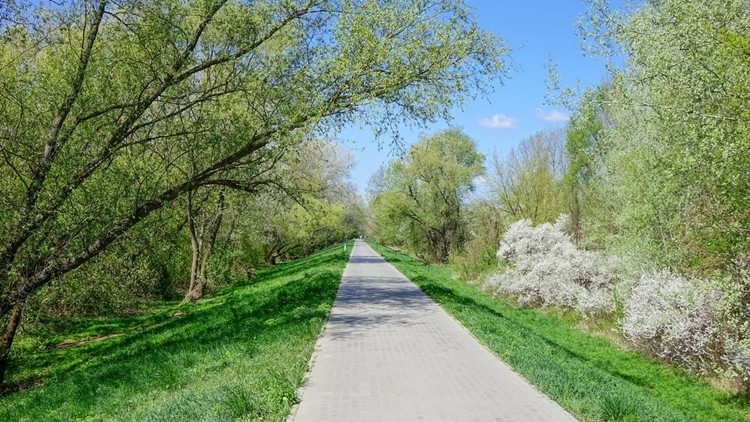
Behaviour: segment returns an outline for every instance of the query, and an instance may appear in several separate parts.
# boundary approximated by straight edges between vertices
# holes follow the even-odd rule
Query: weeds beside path
[[[635,353],[621,350],[604,339],[591,336],[552,316],[531,309],[520,309],[508,303],[489,297],[474,286],[452,279],[450,269],[444,266],[427,266],[400,253],[373,245],[375,249],[473,333],[479,340],[540,390],[583,421],[750,421],[750,398],[732,396],[678,370],[649,360]]]
[[[85,342],[69,347],[56,347],[64,337],[26,339],[22,355],[15,360],[10,383],[27,386],[25,390],[0,397],[0,421],[108,420],[129,421],[187,420],[194,421],[226,421],[230,420],[263,421],[283,420],[296,398],[295,394],[305,372],[318,335],[331,308],[351,247],[346,252],[339,246],[306,258],[262,271],[252,280],[223,289],[215,297],[185,306],[169,305],[149,316],[119,320],[101,321],[98,327],[85,326],[59,335],[68,338],[84,338],[88,336],[112,336],[100,341]]]

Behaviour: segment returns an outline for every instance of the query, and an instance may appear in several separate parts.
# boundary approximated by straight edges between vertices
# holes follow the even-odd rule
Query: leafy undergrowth
[[[580,419],[586,421],[750,421],[750,397],[738,396],[713,388],[708,384],[675,368],[654,362],[636,353],[622,350],[605,339],[589,335],[575,328],[573,324],[537,310],[518,308],[507,302],[487,296],[476,286],[452,279],[450,267],[444,266],[428,266],[400,253],[373,245],[381,254],[466,327],[483,343],[534,385]]]
[[[0,400],[0,421],[107,420],[130,421],[214,421],[243,420],[252,421],[283,420],[296,398],[296,391],[306,370],[316,339],[329,312],[349,253],[335,247],[307,258],[280,265],[260,272],[251,280],[222,289],[212,298],[188,305],[166,304],[147,316],[115,320],[97,320],[92,323],[74,322],[65,332],[56,334],[26,333],[19,341],[19,352],[13,360],[8,383],[11,387]]]

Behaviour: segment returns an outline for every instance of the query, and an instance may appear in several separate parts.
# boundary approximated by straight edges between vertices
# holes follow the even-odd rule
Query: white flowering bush
[[[588,315],[614,312],[616,296],[622,308],[621,330],[624,336],[640,349],[692,371],[719,374],[737,382],[750,391],[750,271],[723,279],[704,280],[684,277],[667,270],[646,270],[639,262],[621,258],[617,259],[600,253],[577,249],[572,240],[565,232],[567,217],[561,216],[555,224],[544,224],[534,227],[530,220],[521,220],[511,225],[503,237],[496,257],[507,265],[505,271],[489,277],[484,284],[486,288],[496,294],[512,295],[524,307],[565,306]]]
[[[497,293],[509,294],[515,296],[521,305],[542,307],[552,305],[568,307],[585,314],[596,314],[609,312],[613,310],[612,290],[616,276],[614,262],[611,258],[599,253],[577,249],[572,240],[564,231],[568,223],[567,216],[561,216],[554,225],[547,223],[534,227],[530,220],[521,220],[511,225],[504,235],[497,257],[511,265],[504,272],[490,277],[486,283],[487,287]]]
[[[724,348],[724,352],[721,358],[721,369],[722,375],[736,380],[744,386],[745,391],[750,391],[750,322],[744,321],[742,331],[733,332],[725,336]]]
[[[741,383],[746,391],[750,391],[750,269],[744,268],[732,275],[720,280],[723,297],[721,316],[723,353],[721,357],[721,363],[720,367],[722,374]]]
[[[700,280],[684,278],[665,269],[642,276],[634,287],[630,296],[625,300],[622,327],[623,334],[636,345],[663,359],[672,361],[687,369],[703,371],[712,366],[716,356],[720,354],[719,345],[720,331],[716,319],[721,304],[722,296],[720,291],[708,286]]]
[[[624,303],[624,316],[621,322],[623,334],[638,347],[666,360],[673,362],[686,369],[697,372],[715,372],[746,385],[750,385],[750,323],[748,319],[748,309],[742,310],[735,305],[739,302],[733,296],[731,286],[724,280],[702,280],[683,277],[666,270],[661,270],[642,276]]]

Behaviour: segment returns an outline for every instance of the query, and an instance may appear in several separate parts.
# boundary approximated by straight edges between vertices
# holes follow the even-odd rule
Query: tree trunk
[[[194,302],[202,299],[204,292],[204,288],[205,284],[201,280],[197,280],[192,288],[187,295],[187,299]]]
[[[265,257],[265,261],[267,264],[272,266],[277,264],[277,261],[281,254],[281,251],[277,249],[273,249],[267,253]]]
[[[224,193],[220,192],[216,215],[215,216],[209,234],[208,241],[202,240],[199,242],[202,247],[202,258],[199,266],[198,277],[190,300],[200,300],[203,296],[207,280],[207,266],[220,229],[223,216],[224,204]]]
[[[198,284],[200,284],[198,277],[200,261],[201,247],[201,242],[197,232],[196,231],[192,197],[192,193],[188,193],[188,205],[187,209],[188,217],[188,229],[190,236],[192,253],[190,279],[189,287],[186,293],[185,300],[195,301],[201,297],[195,297],[195,295],[200,289],[200,294],[202,297],[202,285],[198,290]]]
[[[571,190],[571,198],[572,200],[570,210],[571,217],[571,221],[569,230],[573,237],[575,245],[579,246],[581,239],[581,213],[579,199],[579,190],[577,185],[574,185]]]
[[[13,310],[0,339],[0,385],[3,383],[6,370],[9,362],[10,352],[15,335],[21,321],[22,315],[22,304],[19,303],[15,305]]]
[[[203,223],[201,223],[200,231],[196,229],[195,220],[195,212],[193,208],[192,195],[188,194],[188,225],[191,239],[192,255],[191,272],[189,289],[186,294],[186,299],[192,301],[200,300],[203,296],[207,279],[207,267],[213,247],[216,241],[223,217],[224,203],[224,193],[220,190],[217,210],[208,234],[208,239],[203,239],[205,231]]]
[[[199,299],[201,297],[195,297],[194,295],[198,289],[198,285],[201,284],[198,279],[199,265],[199,260],[200,248],[197,240],[191,235],[192,254],[191,265],[190,280],[188,290],[187,290],[185,299],[192,301]],[[201,290],[201,296],[202,294],[202,287]]]
[[[431,254],[434,258],[435,262],[440,263],[446,262],[449,252],[447,228],[443,227],[440,230],[432,229],[428,235],[428,240],[432,249]]]

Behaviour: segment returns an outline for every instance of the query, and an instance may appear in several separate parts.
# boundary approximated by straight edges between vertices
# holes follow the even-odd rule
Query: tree
[[[257,208],[264,209],[260,239],[265,251],[265,263],[273,265],[280,258],[298,257],[307,255],[318,248],[352,237],[356,233],[355,221],[347,221],[347,217],[352,218],[351,212],[356,212],[356,195],[350,179],[350,171],[355,163],[350,151],[336,146],[329,142],[313,139],[302,145],[286,158],[285,176],[281,178],[279,183],[284,185],[283,195],[269,193],[258,201]]]
[[[498,209],[496,202],[488,199],[476,199],[466,204],[466,216],[468,232],[468,240],[460,249],[451,255],[450,260],[451,265],[458,273],[462,279],[467,281],[476,280],[489,270],[497,268],[497,253],[505,227],[502,214]]]
[[[502,73],[504,49],[497,38],[480,30],[460,1],[295,0],[246,2],[223,0],[172,2],[116,2],[78,0],[50,8],[38,7],[0,27],[0,144],[2,195],[0,199],[0,319],[7,321],[5,334],[14,333],[17,319],[7,317],[39,289],[90,261],[153,213],[198,188],[222,187],[254,192],[275,182],[267,177],[281,152],[292,148],[312,131],[359,121],[375,123],[397,117],[414,122],[443,116],[469,93],[488,88],[487,78]],[[0,350],[0,362],[6,362],[12,338]]]
[[[194,301],[202,298],[207,279],[207,267],[220,230],[224,211],[225,200],[223,191],[219,190],[217,195],[214,215],[208,218],[208,213],[201,212],[201,208],[209,206],[210,198],[206,198],[200,206],[195,205],[193,190],[187,193],[187,225],[191,241],[192,256],[191,261],[190,282],[185,299]]]
[[[651,265],[670,268],[678,274],[663,272],[669,276],[645,277],[639,282],[645,290],[674,308],[662,295],[691,298],[691,302],[699,303],[701,292],[711,290],[711,297],[721,298],[721,306],[703,306],[707,323],[716,334],[710,341],[711,349],[723,358],[709,362],[714,368],[731,372],[748,388],[747,364],[750,360],[750,236],[750,180],[746,177],[750,164],[750,36],[750,3],[745,0],[699,1],[662,0],[649,2],[625,12],[612,12],[602,0],[591,2],[589,18],[582,28],[593,49],[611,59],[612,81],[602,102],[613,124],[604,131],[600,141],[607,146],[595,183],[615,212],[599,217],[609,229],[607,247],[637,254]],[[674,281],[670,292],[653,289],[664,284],[667,277]],[[650,341],[663,346],[664,332],[659,332]],[[693,347],[688,335],[683,346]],[[624,58],[624,67],[613,66]]]
[[[568,164],[562,179],[562,188],[565,192],[568,211],[570,218],[570,231],[577,246],[582,241],[584,220],[606,202],[603,198],[597,198],[596,181],[600,179],[601,166],[607,154],[607,148],[603,138],[606,129],[610,127],[609,117],[604,107],[607,90],[605,85],[586,93],[579,103],[566,128],[564,150]],[[605,212],[609,214],[615,210],[607,208]]]
[[[307,195],[291,205],[289,199],[278,202],[274,207],[278,212],[265,220],[261,238],[265,248],[265,260],[267,264],[274,265],[280,259],[286,259],[308,255],[315,250],[343,240],[349,238],[349,233],[344,226],[345,211],[341,204],[322,200]]]
[[[736,260],[744,261],[750,249],[747,233],[750,219],[746,211],[750,203],[750,181],[744,176],[750,166],[748,98],[750,82],[747,27],[750,23],[750,6],[747,1],[689,1],[663,0],[646,4],[628,14],[612,12],[601,1],[592,2],[589,24],[582,29],[599,46],[608,46],[607,56],[624,55],[627,59],[625,69],[612,68],[614,73],[606,102],[614,126],[604,134],[604,141],[613,147],[604,166],[609,178],[610,193],[622,207],[617,229],[621,234],[621,240],[637,240],[641,249],[649,251],[650,258],[664,264],[687,268],[700,274],[723,269]]]
[[[523,140],[516,149],[511,150],[507,156],[502,158],[495,153],[492,157],[490,171],[487,176],[493,196],[504,219],[512,221],[530,218],[534,223],[553,222],[564,210],[564,201],[559,182],[566,170],[567,162],[564,152],[564,133],[559,130],[544,132],[538,132]]]
[[[472,181],[483,172],[484,157],[476,151],[474,142],[459,130],[448,130],[421,140],[410,148],[403,157],[390,163],[387,168],[371,181],[372,208],[378,226],[390,226],[403,233],[405,244],[412,250],[438,262],[445,261],[452,250],[462,245],[466,238],[466,223],[462,215],[463,203],[467,195],[473,188]]]

